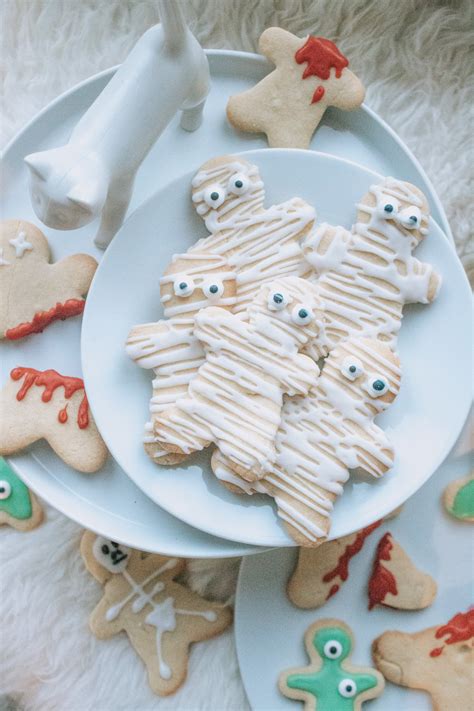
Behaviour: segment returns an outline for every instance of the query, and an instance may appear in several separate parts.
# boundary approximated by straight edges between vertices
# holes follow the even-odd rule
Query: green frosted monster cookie
[[[1,456],[0,458],[0,525],[7,524],[18,530],[25,531],[33,529],[41,523],[43,516],[42,508],[34,495],[18,477]]]
[[[458,479],[450,483],[446,488],[443,495],[443,499],[446,510],[454,517],[463,521],[474,523],[474,471],[468,476]]]

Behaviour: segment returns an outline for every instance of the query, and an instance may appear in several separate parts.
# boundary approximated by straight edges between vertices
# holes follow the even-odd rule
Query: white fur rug
[[[472,61],[474,5],[470,0],[398,0],[182,0],[190,26],[204,46],[254,50],[259,34],[268,26],[279,25],[301,36],[311,32],[336,40],[368,87],[367,102],[396,129],[421,161],[444,203],[464,265],[474,277],[474,246],[467,241],[473,222],[473,169],[472,130],[473,90]],[[232,632],[193,649],[188,682],[173,698],[157,699],[148,688],[144,668],[123,635],[106,642],[97,642],[88,631],[87,618],[100,596],[98,584],[86,572],[79,555],[79,527],[47,507],[47,523],[29,534],[0,530],[1,623],[0,628],[0,711],[19,709],[39,711],[139,711],[147,709],[220,710],[247,708],[236,660]],[[2,115],[0,140],[2,145],[42,107],[61,92],[94,73],[121,61],[138,37],[159,18],[153,0],[2,0]],[[191,567],[190,583],[198,590],[225,600],[233,595],[238,561],[193,561]]]

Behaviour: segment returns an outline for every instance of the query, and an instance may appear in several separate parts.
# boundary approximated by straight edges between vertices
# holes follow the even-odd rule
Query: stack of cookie
[[[372,186],[357,206],[357,218],[352,230],[326,224],[315,227],[316,210],[298,197],[266,209],[264,186],[257,167],[237,156],[223,156],[203,164],[192,182],[192,201],[211,235],[191,247],[186,254],[176,255],[160,280],[165,319],[132,328],[125,350],[137,364],[154,372],[149,422],[145,426],[144,442],[147,453],[159,464],[176,464],[191,454],[213,444],[212,469],[225,486],[238,493],[264,493],[274,498],[279,514],[293,539],[303,546],[317,546],[328,537],[332,507],[352,469],[361,468],[378,478],[393,465],[394,453],[387,436],[372,420],[392,403],[400,388],[400,363],[394,349],[406,302],[430,303],[437,295],[441,280],[429,264],[420,263],[411,253],[427,233],[429,212],[426,197],[413,185],[391,178]]]

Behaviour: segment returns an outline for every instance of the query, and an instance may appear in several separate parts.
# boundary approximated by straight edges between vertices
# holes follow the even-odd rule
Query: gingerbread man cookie
[[[73,468],[83,472],[95,472],[103,466],[107,457],[107,449],[97,429],[89,409],[82,379],[74,377],[64,376],[53,370],[40,371],[29,367],[17,367],[11,371],[9,378],[0,393],[0,456],[13,454],[41,439],[46,439],[58,456],[67,464]]]
[[[379,604],[399,609],[412,610],[417,610],[425,608],[432,604],[437,592],[437,585],[432,577],[418,569],[400,545],[393,538],[388,531],[381,539],[377,547],[372,573],[368,584],[369,610]]]
[[[84,297],[88,290],[97,266],[97,261],[87,254],[78,254],[63,259],[56,263],[50,264],[51,255],[47,240],[41,231],[31,223],[18,220],[7,220],[0,223],[0,338],[16,340],[41,331],[55,320],[68,318],[82,313],[85,304]]]
[[[100,639],[107,639],[125,630],[132,645],[147,667],[149,682],[153,691],[160,695],[168,695],[176,691],[186,678],[190,644],[209,639],[223,632],[232,622],[232,614],[229,608],[217,603],[207,601],[194,592],[173,580],[185,569],[185,561],[154,554],[145,554],[96,535],[91,532],[85,532],[81,542],[81,552],[87,569],[104,587],[104,596],[91,615],[90,626],[93,633]]]
[[[308,148],[312,137],[327,108],[333,106],[343,110],[353,110],[358,108],[364,100],[365,90],[359,79],[348,68],[349,62],[333,42],[325,38],[309,36],[304,40],[280,28],[272,27],[264,31],[259,40],[259,50],[277,67],[253,88],[230,98],[227,105],[227,115],[231,124],[239,130],[266,134],[270,147],[281,147]]]
[[[27,531],[37,527],[43,521],[43,511],[36,497],[25,485],[8,465],[4,459],[0,456],[0,525],[7,524],[20,531]]]
[[[343,228],[322,224],[301,245],[306,258],[314,269],[321,298],[325,303],[326,330],[329,348],[350,337],[376,338],[394,345],[401,325],[403,306],[408,303],[428,303],[435,300],[442,280],[430,264],[419,262],[411,253],[428,233],[429,206],[421,190],[406,182],[387,177],[380,185],[373,185],[358,206],[357,221],[350,232]]]
[[[348,660],[355,644],[351,629],[342,621],[335,619],[325,619],[312,624],[305,633],[305,646],[311,663],[306,667],[290,669],[282,672],[279,678],[279,688],[283,695],[291,699],[303,701],[305,711],[359,711],[363,702],[380,696],[384,689],[384,678],[378,671],[370,667],[357,667]]]
[[[446,488],[443,494],[443,499],[445,507],[449,514],[458,520],[471,523],[474,523],[474,471],[468,476],[458,479],[450,483]]]
[[[160,281],[160,290],[165,318],[157,322],[135,326],[131,331],[126,341],[126,353],[141,367],[154,370],[153,393],[150,403],[150,420],[145,426],[144,446],[149,456],[158,463],[164,465],[176,464],[186,456],[163,450],[153,433],[155,414],[164,412],[186,394],[190,382],[205,359],[203,347],[194,334],[195,318],[200,309],[213,305],[228,309],[235,305],[235,273],[230,270],[224,258],[214,255],[193,253],[175,255]]]
[[[210,236],[199,240],[187,253],[206,252],[223,256],[236,273],[237,285],[237,301],[234,309],[236,313],[243,312],[253,300],[261,284],[286,276],[306,277],[312,270],[302,255],[299,243],[312,229],[316,215],[312,207],[299,198],[293,198],[283,203],[266,208],[264,186],[257,167],[239,156],[223,156],[207,162],[201,167],[192,182],[192,199],[198,215],[204,220]]]
[[[275,437],[280,421],[283,395],[306,394],[318,377],[319,370],[314,361],[298,352],[307,342],[322,333],[322,313],[318,311],[317,289],[310,282],[294,277],[287,277],[262,286],[248,310],[248,322],[222,309],[212,307],[200,311],[196,317],[194,332],[204,346],[206,360],[190,383],[187,396],[179,400],[174,408],[155,418],[155,433],[165,450],[189,454],[215,442],[227,458],[230,468],[250,481],[261,478],[271,466],[276,456]]]
[[[412,634],[395,631],[386,632],[374,641],[372,649],[374,662],[388,681],[398,685],[428,692],[432,699],[434,711],[469,710],[472,706],[472,672],[474,661],[474,608],[470,608],[467,612],[454,615],[447,623],[437,627],[431,627]]]
[[[354,339],[342,343],[330,353],[317,382],[306,397],[290,399],[285,402],[275,443],[277,455],[271,470],[262,480],[250,485],[237,477],[221,451],[214,453],[212,460],[213,470],[217,477],[232,487],[239,487],[249,493],[267,493],[275,499],[279,515],[292,538],[300,545],[309,547],[320,545],[328,535],[333,502],[343,492],[343,485],[349,477],[349,470],[360,467],[375,477],[380,477],[392,466],[394,458],[393,448],[383,431],[373,423],[374,418],[391,404],[398,393],[400,385],[399,359],[386,344],[376,340]]]

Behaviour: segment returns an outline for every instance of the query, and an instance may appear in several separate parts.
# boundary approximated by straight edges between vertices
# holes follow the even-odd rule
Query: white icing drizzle
[[[212,168],[200,170],[193,180],[193,199],[198,213],[204,220],[211,235],[199,241],[188,253],[205,251],[225,256],[229,264],[237,273],[237,302],[234,312],[242,312],[253,299],[258,288],[262,283],[286,276],[306,276],[311,270],[302,257],[299,243],[303,233],[315,220],[315,210],[302,200],[295,198],[281,204],[264,209],[264,188],[256,166],[230,157],[229,161]],[[214,210],[206,200],[209,184],[219,191],[225,191],[225,199]],[[246,176],[248,180],[242,193],[236,194],[227,191],[227,185],[231,183],[233,174],[241,179]]]
[[[415,209],[407,211],[420,215],[419,233],[423,235],[427,233],[428,215],[420,212],[422,202],[419,196],[413,192],[407,183],[387,177],[381,185],[372,185],[370,189],[376,204],[372,206],[359,204],[357,208],[368,216],[368,222],[357,221],[351,233],[341,227],[332,228],[324,223],[304,241],[303,250],[308,261],[315,270],[321,298],[325,303],[326,331],[331,346],[350,337],[378,338],[394,345],[401,323],[404,303],[416,302],[427,303],[430,283],[434,271],[431,265],[420,262],[411,255],[419,240],[412,230],[405,227],[405,216],[400,217],[398,211],[398,201],[412,205]],[[321,254],[319,250],[321,242],[334,230],[326,250]],[[388,202],[395,208],[389,215],[383,208]]]
[[[10,262],[3,258],[4,249],[1,246],[0,248],[0,266],[5,266],[10,265]]]
[[[107,609],[105,613],[106,622],[113,622],[120,614],[127,604],[131,603],[130,608],[131,612],[136,614],[142,611],[147,605],[151,607],[151,610],[144,619],[145,624],[156,628],[156,650],[160,676],[167,681],[172,675],[172,670],[163,658],[162,645],[162,637],[165,632],[173,632],[176,628],[176,615],[201,617],[209,622],[214,622],[218,619],[216,612],[212,610],[199,611],[176,608],[174,598],[169,596],[159,601],[153,600],[157,594],[166,592],[166,584],[161,580],[155,580],[165,572],[177,566],[177,559],[170,559],[140,582],[136,581],[126,569],[121,573],[131,588],[130,592],[122,599]],[[153,581],[155,581],[151,589],[147,592],[144,587]]]
[[[389,405],[384,400],[371,398],[364,387],[366,378],[363,371],[358,379],[351,380],[341,372],[341,365],[347,357],[357,358],[366,372],[372,370],[382,373],[389,384],[392,400],[398,392],[400,383],[400,371],[398,363],[387,346],[364,339],[355,339],[344,343],[332,351],[325,363],[321,376],[306,397],[299,397],[285,402],[281,424],[276,439],[277,458],[270,473],[254,485],[234,477],[228,462],[221,453],[216,453],[212,460],[213,472],[222,480],[238,486],[247,493],[267,493],[275,498],[281,518],[301,533],[312,544],[327,535],[327,529],[318,522],[329,518],[333,507],[332,499],[342,493],[342,487],[349,475],[348,469],[360,467],[378,478],[393,464],[393,451],[384,433],[373,422],[374,417]]]
[[[205,309],[196,316],[195,334],[203,344],[206,352],[206,360],[189,386],[188,396],[180,399],[174,408],[164,415],[157,415],[154,421],[155,434],[164,446],[169,445],[187,453],[201,449],[213,440],[236,467],[251,470],[258,477],[268,470],[275,458],[274,440],[280,420],[283,393],[294,394],[305,394],[317,378],[319,370],[314,362],[298,353],[310,338],[316,338],[321,324],[316,289],[307,281],[292,276],[263,286],[248,311],[248,322],[221,309]],[[272,311],[268,308],[268,292],[283,290],[293,298],[284,310]],[[315,319],[304,325],[296,325],[291,319],[291,307],[296,302],[315,313]]]
[[[9,239],[9,244],[15,248],[15,254],[16,258],[22,258],[25,251],[33,250],[33,245],[26,240],[26,234],[24,231],[20,231],[16,238]]]

